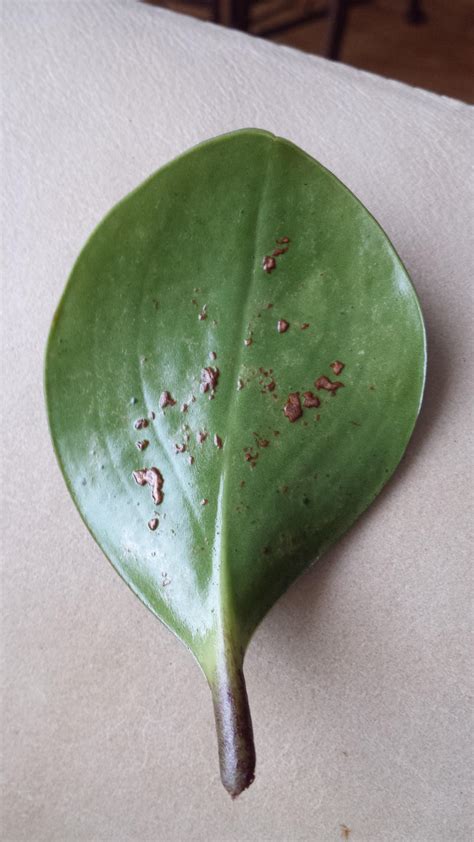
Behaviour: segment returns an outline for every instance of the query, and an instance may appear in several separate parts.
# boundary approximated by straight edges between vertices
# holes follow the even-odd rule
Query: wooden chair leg
[[[330,59],[334,60],[338,60],[343,36],[347,20],[348,12],[348,0],[330,0],[329,9],[329,14],[328,35],[326,45],[325,56]]]
[[[422,7],[421,0],[409,0],[406,14],[406,18],[409,23],[414,24],[421,24],[427,21],[427,17]]]
[[[250,0],[229,0],[228,5],[228,25],[233,28],[243,31],[248,31],[249,25],[249,18]]]

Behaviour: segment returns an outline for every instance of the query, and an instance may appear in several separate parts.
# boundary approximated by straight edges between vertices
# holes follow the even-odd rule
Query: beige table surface
[[[235,842],[323,842],[341,839],[341,823],[351,828],[350,842],[464,842],[471,841],[469,708],[470,656],[469,428],[468,407],[473,365],[470,298],[473,278],[470,171],[471,112],[465,105],[128,0],[87,2],[4,0],[2,203],[3,351],[1,388],[4,412],[1,549],[3,566],[2,673],[5,783],[1,835],[3,842]],[[82,525],[65,488],[49,443],[42,391],[42,361],[49,323],[72,263],[92,227],[115,202],[160,165],[201,139],[242,126],[260,126],[292,139],[338,174],[382,223],[409,269],[420,296],[428,327],[430,368],[424,409],[403,464],[378,501],[341,542],[279,601],[255,635],[245,664],[258,752],[257,780],[248,792],[233,804],[219,783],[212,710],[207,686],[190,656],[123,585]]]

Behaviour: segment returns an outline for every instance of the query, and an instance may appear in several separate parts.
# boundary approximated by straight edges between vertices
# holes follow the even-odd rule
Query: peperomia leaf
[[[425,367],[425,337],[420,307],[406,272],[385,234],[359,201],[328,171],[291,143],[258,130],[244,130],[206,142],[164,167],[114,208],[91,236],[75,265],[54,320],[47,349],[46,392],[52,437],[66,482],[85,523],[113,565],[138,596],[193,651],[209,682],[215,707],[222,781],[233,796],[253,780],[255,757],[242,666],[245,649],[258,623],[291,582],[345,531],[376,496],[399,463],[415,422],[422,396]]]

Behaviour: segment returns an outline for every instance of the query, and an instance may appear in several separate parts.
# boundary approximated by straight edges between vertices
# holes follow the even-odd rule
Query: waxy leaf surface
[[[353,523],[384,486],[403,454],[419,410],[425,373],[425,336],[418,301],[405,270],[383,231],[359,201],[328,171],[291,143],[262,131],[244,130],[206,142],[164,167],[114,208],[91,236],[74,267],[53,323],[47,351],[46,386],[51,432],[65,480],[86,525],[116,569],[145,604],[191,649],[203,668],[214,695],[224,783],[234,795],[252,781],[251,729],[241,671],[244,650],[257,624],[294,579]],[[159,495],[143,473],[141,486],[132,473],[154,467],[160,473]]]

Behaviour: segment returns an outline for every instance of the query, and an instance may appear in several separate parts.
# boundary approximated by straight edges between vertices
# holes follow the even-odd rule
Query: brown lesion
[[[203,394],[209,391],[213,394],[217,386],[220,374],[219,368],[215,367],[209,366],[202,369],[201,372],[201,381],[200,390]]]
[[[299,419],[302,415],[302,411],[300,397],[299,392],[293,392],[295,393],[290,393],[284,406],[283,411],[285,415],[292,423]]]
[[[345,366],[345,364],[338,360],[336,360],[330,364],[330,367],[333,371],[336,376],[337,376],[341,373]]]
[[[160,471],[155,466],[150,468],[145,468],[134,471],[132,475],[136,483],[141,486],[149,485],[152,490],[152,498],[155,504],[159,505],[162,503],[164,495],[162,489],[164,483],[164,479]]]
[[[335,393],[339,388],[344,387],[343,383],[339,381],[332,382],[329,378],[324,375],[315,380],[315,385],[318,390],[323,389],[330,392]]]
[[[320,406],[320,399],[314,395],[312,391],[305,391],[303,394],[303,406],[306,408],[316,408]]]
[[[245,451],[244,460],[249,463],[251,468],[255,468],[258,458],[259,455],[258,452],[253,453],[251,448],[245,448]]]
[[[161,393],[159,401],[159,405],[162,410],[168,406],[173,406],[176,404],[176,400],[173,399],[169,391],[166,390]]]
[[[144,418],[138,418],[134,423],[134,427],[136,430],[140,430],[145,428],[148,427],[149,421],[148,423],[148,419]]]
[[[274,257],[266,255],[263,260],[262,265],[263,270],[268,274],[275,270],[276,266],[276,261]]]
[[[268,392],[269,393],[273,393],[277,385],[273,377],[273,369],[271,368],[267,370],[262,367],[259,368],[259,373],[261,376],[259,379],[259,383],[262,387],[262,393]],[[269,381],[265,383],[265,379]]]

